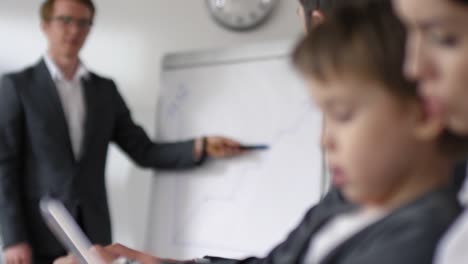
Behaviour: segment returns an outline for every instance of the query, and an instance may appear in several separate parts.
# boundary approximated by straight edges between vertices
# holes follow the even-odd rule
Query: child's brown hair
[[[365,1],[357,1],[334,9],[324,23],[312,29],[307,36],[300,41],[293,53],[293,62],[302,74],[307,78],[315,79],[326,83],[334,78],[346,75],[379,82],[385,87],[390,94],[404,101],[420,102],[416,83],[410,81],[404,77],[403,70],[406,36],[405,28],[396,15],[389,0],[369,0]],[[441,147],[444,152],[450,155],[461,155],[466,153],[468,148],[468,140],[445,131],[441,137]]]

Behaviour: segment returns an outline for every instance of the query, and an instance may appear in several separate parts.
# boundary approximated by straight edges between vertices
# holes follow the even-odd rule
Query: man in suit
[[[241,154],[239,142],[220,137],[209,137],[173,143],[153,143],[143,130],[133,122],[130,112],[112,80],[101,77],[87,70],[79,58],[79,53],[86,40],[93,22],[95,8],[91,0],[47,0],[41,5],[42,29],[48,41],[48,50],[39,63],[20,72],[5,75],[2,79],[0,89],[0,220],[6,264],[29,264],[33,258],[35,263],[50,263],[58,256],[65,254],[64,249],[48,230],[41,218],[38,206],[39,198],[48,195],[60,199],[72,213],[93,243],[106,244],[111,242],[110,220],[105,186],[104,171],[109,142],[114,142],[141,166],[154,168],[173,169],[191,168],[202,163],[206,157],[218,158]]]

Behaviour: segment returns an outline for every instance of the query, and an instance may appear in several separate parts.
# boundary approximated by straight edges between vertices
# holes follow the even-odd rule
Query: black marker
[[[269,146],[267,145],[241,145],[240,148],[242,150],[268,150],[269,148]]]
[[[207,263],[221,261],[237,261],[236,259],[232,259],[219,257],[211,256],[205,256],[204,255],[203,260],[207,260],[210,262],[204,262]]]

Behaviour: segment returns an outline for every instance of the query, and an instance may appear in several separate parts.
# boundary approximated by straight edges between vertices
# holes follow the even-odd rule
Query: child
[[[433,252],[440,237],[461,211],[456,192],[452,186],[450,171],[458,153],[466,148],[459,139],[444,131],[440,117],[427,115],[418,98],[415,84],[406,81],[402,74],[405,34],[403,27],[395,16],[389,1],[380,0],[338,8],[323,24],[312,29],[310,34],[299,44],[294,53],[294,62],[307,80],[313,98],[323,112],[327,122],[327,130],[325,134],[325,146],[332,171],[334,183],[353,204],[334,204],[319,214],[312,210],[307,213],[299,226],[291,233],[287,239],[264,258],[251,258],[243,260],[219,260],[212,263],[239,263],[260,264],[264,263],[377,264],[419,264],[432,263]],[[145,263],[154,263],[163,261],[115,244],[105,249],[96,249],[110,259],[116,256],[124,256],[140,260]],[[328,206],[325,201],[318,206]]]
[[[314,234],[304,261],[312,263],[431,263],[434,249],[441,235],[461,211],[454,191],[450,186],[450,169],[457,156],[464,148],[463,141],[443,131],[443,120],[438,116],[426,114],[418,97],[415,84],[406,81],[402,75],[405,31],[391,10],[391,5],[386,1],[371,1],[360,8],[344,7],[322,25],[312,30],[311,34],[300,43],[294,54],[294,61],[307,80],[313,98],[325,115],[327,126],[325,138],[325,147],[331,170],[334,184],[341,189],[345,197],[360,207],[333,214]]]

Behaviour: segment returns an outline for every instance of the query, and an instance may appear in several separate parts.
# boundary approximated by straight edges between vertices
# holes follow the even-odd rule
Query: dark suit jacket
[[[86,232],[93,243],[106,244],[111,243],[109,212],[106,194],[104,172],[108,146],[111,141],[117,143],[135,162],[144,167],[172,168],[187,168],[195,165],[193,158],[193,141],[165,144],[152,143],[141,127],[132,122],[129,110],[112,80],[101,77],[93,73],[83,83],[87,115],[84,134],[81,159],[75,160],[72,150],[69,132],[59,96],[53,81],[44,62],[40,61],[37,65],[16,73],[5,75],[2,79],[0,87],[0,222],[4,246],[8,246],[21,242],[30,242],[36,254],[47,255],[63,254],[63,249],[44,224],[39,213],[38,202],[42,196],[51,195],[63,201],[75,217],[79,214]]]
[[[457,198],[457,193],[466,175],[466,162],[458,164],[454,171],[454,185],[434,191],[395,211],[386,217],[358,233],[334,249],[320,264],[430,264],[437,244],[441,237],[462,210]],[[218,258],[212,258],[212,263],[217,264],[292,264],[303,263],[313,237],[330,219],[337,215],[358,208],[344,200],[338,189],[332,189],[322,201],[310,209],[301,222],[289,235],[286,240],[275,248],[265,258],[258,258],[252,257],[242,260]]]

